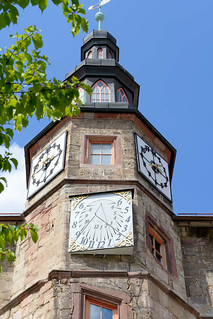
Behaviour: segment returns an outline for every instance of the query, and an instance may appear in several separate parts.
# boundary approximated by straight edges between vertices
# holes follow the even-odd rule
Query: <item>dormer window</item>
[[[87,58],[90,59],[92,59],[92,51],[89,51]]]
[[[116,101],[118,102],[129,103],[128,100],[128,99],[123,89],[124,88],[120,88],[117,90],[116,97]]]
[[[110,50],[108,53],[108,59],[112,59],[112,54]]]
[[[110,102],[110,90],[108,86],[102,81],[100,80],[92,87],[93,93],[92,92],[91,102]]]
[[[103,59],[103,51],[100,47],[97,51],[97,59]]]

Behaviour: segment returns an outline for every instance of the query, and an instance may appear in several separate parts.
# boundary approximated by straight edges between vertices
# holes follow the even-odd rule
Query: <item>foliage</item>
[[[10,48],[0,49],[0,145],[4,146],[8,149],[13,138],[14,130],[20,131],[29,124],[29,118],[35,115],[38,120],[46,116],[55,120],[68,115],[69,116],[78,115],[80,111],[78,105],[82,105],[79,95],[78,88],[82,88],[90,94],[92,89],[74,77],[70,81],[63,82],[55,78],[51,79],[47,79],[46,69],[49,62],[48,57],[42,54],[41,50],[43,43],[41,35],[35,26],[29,26],[22,35],[18,34],[11,36],[15,42]],[[71,5],[69,0],[54,0],[53,3],[57,5],[62,3],[62,9],[65,16],[72,25],[72,30],[73,36],[77,34],[81,27],[84,32],[88,30],[87,20],[78,14],[85,14],[85,11],[80,4],[78,0],[72,0]],[[0,2],[0,29],[11,24],[9,23],[16,23],[19,15],[18,7],[24,8],[31,2],[28,0],[14,0],[9,1],[5,0]],[[0,155],[0,172],[11,171],[11,162],[17,168],[17,162],[6,149],[5,155]],[[47,7],[47,0],[31,0],[32,5],[38,5],[42,11]],[[5,177],[0,177],[0,193],[7,184]]]
[[[9,48],[4,48],[0,49],[0,145],[6,149],[3,155],[0,154],[0,174],[11,170],[12,166],[17,167],[18,163],[9,151],[9,148],[14,135],[14,130],[20,131],[29,124],[29,118],[35,115],[38,120],[46,116],[54,120],[57,120],[65,116],[69,116],[78,115],[80,111],[78,105],[82,105],[79,95],[79,88],[82,88],[91,95],[91,88],[84,84],[74,77],[69,81],[60,81],[55,78],[51,79],[47,79],[46,69],[49,62],[48,57],[41,53],[43,43],[41,35],[35,26],[28,26],[23,34],[17,34],[13,36],[14,44]],[[37,232],[38,228],[32,224],[15,226],[0,224],[0,264],[5,258],[10,262],[15,261],[15,255],[8,247],[12,244],[16,243],[18,239],[23,240],[30,231],[33,242],[36,242],[38,238]],[[48,4],[48,0],[0,0],[0,30],[12,24],[16,24],[19,17],[19,9],[23,9],[30,5],[39,7],[41,11],[45,10]],[[74,36],[79,33],[80,29],[87,33],[88,29],[88,21],[81,15],[85,15],[85,11],[83,5],[79,4],[79,0],[51,0],[56,6],[61,5],[63,13],[68,23],[71,23],[71,31]],[[0,176],[0,194],[8,184],[5,177]]]
[[[13,251],[11,249],[7,248],[13,244],[16,244],[19,239],[24,240],[27,236],[29,231],[34,244],[35,243],[36,243],[38,239],[38,227],[37,227],[31,223],[28,225],[29,224],[14,225],[10,225],[0,224],[0,262],[3,262],[6,258],[10,263],[15,261],[16,257]],[[2,265],[0,265],[0,272],[2,272]]]
[[[19,17],[19,8],[25,9],[30,3],[32,6],[38,6],[42,12],[46,9],[48,4],[48,0],[2,0],[0,3],[0,30],[8,26],[12,23],[16,25]],[[68,23],[71,23],[71,31],[74,36],[78,34],[81,27],[84,32],[88,32],[88,21],[80,15],[85,15],[85,9],[83,9],[83,5],[79,4],[79,0],[72,0],[70,3],[70,0],[52,0],[53,4],[59,6],[57,5],[62,5],[62,11],[67,20]]]

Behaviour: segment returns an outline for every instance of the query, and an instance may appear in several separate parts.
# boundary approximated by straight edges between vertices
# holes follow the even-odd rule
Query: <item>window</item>
[[[175,255],[174,248],[174,241],[173,239],[163,227],[157,223],[157,222],[152,215],[147,212],[146,215],[146,233],[147,231],[146,238],[147,246],[151,253],[158,263],[160,263],[164,269],[172,274],[172,275],[177,276],[177,271]],[[170,231],[174,231],[171,228]]]
[[[97,59],[103,59],[103,51],[100,47],[97,51]]]
[[[89,51],[87,58],[90,59],[92,59],[92,51]]]
[[[90,142],[90,164],[101,165],[111,165],[112,163],[113,155],[112,157],[113,147],[113,143],[111,142]]]
[[[110,50],[108,53],[108,59],[112,59],[112,54]]]
[[[152,253],[158,261],[159,262],[166,268],[165,251],[165,244],[162,238],[149,226],[149,236],[151,241],[151,245]]]
[[[117,308],[117,306],[106,302],[95,299],[90,298],[86,298],[85,315],[85,319],[118,319]]]
[[[120,88],[117,90],[116,97],[116,101],[119,102],[129,103],[128,100],[128,99],[123,89],[124,88]]]
[[[108,86],[102,81],[100,80],[92,87],[93,93],[92,92],[91,102],[110,102],[110,90]]]
[[[118,135],[108,135],[110,136],[102,135],[82,135],[82,139],[81,164],[104,165],[121,165],[121,137]]]
[[[79,98],[82,102],[83,104],[85,102],[84,97],[84,89],[82,88],[78,88],[79,94]]]

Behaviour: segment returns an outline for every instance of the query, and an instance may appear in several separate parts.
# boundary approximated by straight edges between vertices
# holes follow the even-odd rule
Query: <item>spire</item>
[[[104,19],[104,15],[101,11],[101,7],[105,4],[109,2],[111,0],[99,0],[99,3],[98,3],[94,5],[89,7],[88,10],[93,10],[98,9],[100,10],[96,13],[95,18],[98,23],[98,30],[101,30],[101,23]]]

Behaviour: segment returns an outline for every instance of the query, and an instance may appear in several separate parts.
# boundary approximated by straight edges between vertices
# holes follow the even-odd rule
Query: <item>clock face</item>
[[[72,197],[71,203],[70,239],[69,250],[71,253],[110,254],[131,254],[133,245],[133,233],[132,210],[132,190],[113,192],[105,193],[100,193],[91,195]]]
[[[150,181],[159,191],[171,201],[171,191],[169,175],[169,170],[168,163],[149,145],[141,138],[136,134],[137,155],[138,161],[138,171]]]
[[[60,136],[52,143],[48,146],[38,155],[32,160],[31,168],[31,172],[30,176],[28,194],[28,198],[30,197],[45,185],[51,180],[60,172],[64,169],[66,142],[67,132],[65,132]]]

